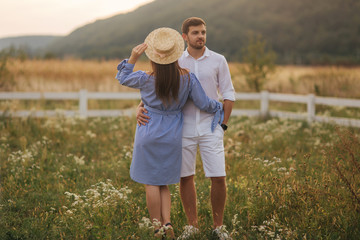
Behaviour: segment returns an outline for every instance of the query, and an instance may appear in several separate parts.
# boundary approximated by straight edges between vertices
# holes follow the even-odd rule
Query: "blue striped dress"
[[[155,78],[142,71],[133,72],[134,65],[129,63],[125,60],[118,65],[118,72],[116,77],[122,85],[133,88],[140,89],[141,99],[148,111],[149,123],[145,125],[137,126],[136,130],[132,161],[130,169],[130,177],[137,182],[150,185],[165,185],[178,183],[180,180],[180,175],[182,156],[182,139],[183,117],[182,109],[188,99],[191,98],[195,105],[204,111],[215,114],[214,120],[210,128],[214,129],[223,115],[221,103],[207,97],[197,78],[193,73],[181,76],[180,87],[178,97],[178,101],[172,101],[172,103],[165,106],[155,93]]]

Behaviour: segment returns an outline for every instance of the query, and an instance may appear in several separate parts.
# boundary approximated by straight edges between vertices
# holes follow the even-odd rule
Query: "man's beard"
[[[205,40],[204,42],[203,40],[201,45],[197,44],[197,42],[194,43],[196,44],[194,44],[190,42],[189,43],[189,44],[192,48],[200,50],[201,49],[205,46]]]

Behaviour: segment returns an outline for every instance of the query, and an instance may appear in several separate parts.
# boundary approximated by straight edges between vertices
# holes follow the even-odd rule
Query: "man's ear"
[[[182,36],[185,42],[186,40],[187,42],[187,34],[183,33],[182,32]]]

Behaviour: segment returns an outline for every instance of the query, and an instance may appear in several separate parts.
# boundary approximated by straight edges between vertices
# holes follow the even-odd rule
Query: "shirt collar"
[[[210,56],[210,52],[208,48],[205,46],[205,50],[202,56],[198,59],[196,60],[201,60],[203,58]],[[191,56],[188,51],[188,48],[186,48],[185,52],[184,50],[185,54],[185,57],[190,57],[188,56],[192,57]]]

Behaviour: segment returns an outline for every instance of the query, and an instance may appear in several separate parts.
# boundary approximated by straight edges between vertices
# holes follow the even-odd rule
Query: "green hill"
[[[86,25],[76,30],[69,35],[54,42],[48,50],[60,56],[65,56],[69,55],[84,58],[122,58],[128,56],[132,47],[142,42],[148,33],[158,27],[171,27],[180,31],[182,21],[186,18],[192,16],[202,17],[207,23],[208,37],[207,47],[223,54],[230,60],[241,61],[241,48],[246,45],[249,32],[260,33],[277,54],[279,63],[299,63],[303,64],[318,63],[360,63],[360,1],[354,0],[254,0],[156,0],[129,13],[122,14]]]

